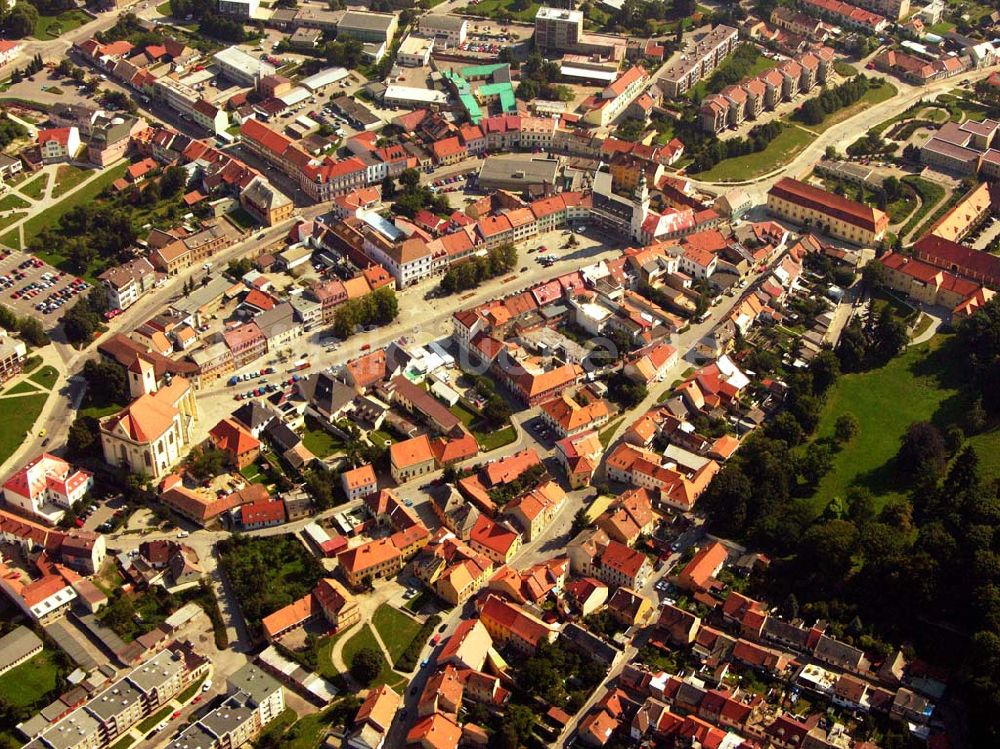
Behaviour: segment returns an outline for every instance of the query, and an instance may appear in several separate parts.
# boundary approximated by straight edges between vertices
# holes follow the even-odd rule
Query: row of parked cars
[[[36,305],[35,309],[46,314],[52,313],[71,301],[76,296],[90,288],[90,284],[80,279],[75,279],[60,290],[51,292],[43,301]]]

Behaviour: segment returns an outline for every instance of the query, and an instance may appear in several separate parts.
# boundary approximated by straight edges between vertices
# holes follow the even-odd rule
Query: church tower
[[[132,399],[137,399],[143,395],[155,392],[157,388],[154,364],[140,354],[128,368],[129,388]]]

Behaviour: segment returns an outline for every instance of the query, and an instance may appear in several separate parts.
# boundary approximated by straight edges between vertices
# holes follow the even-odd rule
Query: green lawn
[[[135,743],[136,739],[135,739],[130,736],[125,736],[125,737],[113,745],[112,745],[111,749],[126,749]]]
[[[78,416],[88,416],[99,419],[116,413],[122,409],[124,405],[118,404],[109,404],[102,406],[89,406],[82,408],[78,411]]]
[[[510,444],[516,440],[517,436],[514,426],[508,426],[501,429],[487,433],[477,432],[474,435],[479,443],[482,451],[487,452]]]
[[[906,224],[897,233],[905,240],[906,236],[945,195],[945,189],[936,183],[914,175],[903,177],[902,181],[911,186],[921,198],[921,206],[910,218]]]
[[[524,9],[517,11],[513,10],[514,0],[484,0],[475,5],[470,5],[465,8],[465,11],[476,16],[486,16],[491,17],[493,12],[496,10],[505,8],[509,10],[513,19],[532,24],[541,4],[535,0],[531,0]],[[473,21],[469,25],[475,25]]]
[[[843,77],[852,77],[858,74],[858,70],[853,66],[848,63],[841,60],[836,60],[834,63],[834,69],[837,74]]]
[[[32,36],[36,39],[41,40],[53,39],[88,22],[92,19],[80,10],[73,9],[62,13],[56,16],[46,16],[39,14]]]
[[[898,92],[895,86],[884,80],[881,85],[870,89],[855,103],[827,115],[820,124],[806,126],[811,130],[818,133],[822,133],[831,127],[839,124],[865,110],[877,104],[888,100],[895,96]]]
[[[164,16],[171,16],[171,9],[169,0],[156,6],[156,11],[160,14]]]
[[[42,195],[47,186],[49,178],[48,173],[44,173],[24,184],[19,189],[20,192],[34,199],[39,199]]]
[[[178,702],[185,704],[191,700],[198,692],[200,690],[201,686],[207,677],[203,676],[180,693],[177,698]]]
[[[709,182],[732,182],[745,181],[771,172],[785,164],[805,149],[814,138],[813,134],[795,125],[788,125],[763,151],[725,160],[716,165],[710,170],[690,175],[699,180]]]
[[[33,382],[47,389],[51,389],[55,383],[58,377],[58,373],[56,369],[49,365],[47,365],[40,370],[30,375],[29,379]]]
[[[6,391],[6,395],[17,395],[29,393],[39,393],[39,388],[29,381],[21,381]]]
[[[20,248],[21,244],[20,239],[20,230],[16,229],[0,237],[0,245],[12,248]]]
[[[603,430],[599,432],[599,439],[603,447],[607,448],[610,443],[612,438],[619,427],[624,420],[624,417],[616,420],[608,424]]]
[[[479,418],[476,414],[460,402],[459,402],[449,408],[450,412],[462,421],[465,426],[468,427]]]
[[[16,212],[0,218],[0,231],[16,223],[28,215],[26,212]]]
[[[406,680],[394,672],[382,653],[370,624],[366,624],[344,644],[342,655],[344,661],[349,667],[354,656],[363,648],[370,648],[382,656],[383,666],[379,675],[370,686],[375,687],[383,684],[387,684],[396,688]]]
[[[344,449],[344,442],[307,417],[305,430],[303,434],[303,443],[307,449],[319,458],[324,458]]]
[[[32,429],[48,397],[47,393],[0,400],[0,422],[5,426],[0,432],[0,463],[5,460],[24,442],[27,435]]]
[[[94,175],[96,171],[90,170],[85,170],[75,166],[69,165],[63,165],[58,168],[56,176],[56,183],[52,193],[52,197],[59,197],[66,193]]]
[[[0,211],[5,211],[19,209],[29,208],[30,204],[16,194],[11,193],[0,199]]]
[[[139,723],[137,727],[140,733],[144,734],[150,730],[172,713],[174,709],[171,705],[167,705],[159,711],[155,713]]]
[[[414,613],[419,612],[423,605],[430,601],[433,597],[431,593],[425,589],[423,589],[418,592],[419,593],[404,604],[404,608]]]
[[[410,617],[402,613],[387,603],[383,603],[375,612],[372,619],[372,623],[388,650],[394,664],[396,663],[421,629],[421,625]]]
[[[940,36],[952,31],[955,29],[955,25],[947,21],[941,21],[926,28],[926,31]]]
[[[245,231],[249,231],[259,226],[259,223],[251,214],[241,207],[239,207],[225,215],[225,216],[241,230]]]
[[[942,427],[959,421],[964,409],[958,390],[958,362],[949,348],[950,336],[938,335],[926,343],[911,347],[881,368],[863,373],[842,375],[830,392],[817,433],[818,438],[832,436],[836,418],[849,411],[860,421],[859,435],[836,454],[831,471],[822,479],[812,501],[817,514],[835,497],[844,498],[849,487],[856,485],[868,488],[882,503],[905,492],[896,479],[892,461],[899,447],[901,437],[912,422],[928,420]],[[980,452],[981,459],[993,458]]]
[[[371,443],[378,445],[385,444],[386,441],[394,444],[397,440],[390,434],[383,430],[374,430],[368,434],[368,438]]]
[[[52,651],[44,649],[41,653],[0,676],[0,697],[12,706],[29,708],[34,706],[44,697],[59,687],[59,670]]]
[[[123,163],[113,168],[106,170],[90,181],[84,187],[47,210],[31,218],[24,226],[25,241],[29,241],[45,228],[54,227],[62,216],[76,206],[91,202],[107,187],[126,172],[127,164]],[[54,265],[50,259],[42,257]]]

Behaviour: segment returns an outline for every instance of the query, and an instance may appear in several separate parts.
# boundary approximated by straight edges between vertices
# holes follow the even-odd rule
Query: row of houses
[[[736,127],[747,119],[755,119],[765,110],[773,110],[780,102],[793,100],[798,94],[806,94],[827,81],[834,59],[834,51],[825,45],[789,60],[749,81],[727,87],[720,92],[705,98],[699,111],[700,127],[707,132],[717,133],[728,127]]]

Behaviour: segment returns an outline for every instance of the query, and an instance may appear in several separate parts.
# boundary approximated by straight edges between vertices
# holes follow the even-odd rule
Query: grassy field
[[[181,704],[185,704],[191,700],[198,692],[202,684],[207,677],[203,676],[178,695],[177,699]]]
[[[10,226],[24,218],[28,215],[26,212],[16,212],[0,219],[0,231]]]
[[[35,199],[39,199],[48,185],[49,177],[48,173],[44,173],[20,187],[19,191],[24,194]]]
[[[33,382],[47,389],[51,389],[55,383],[58,377],[58,373],[56,369],[49,365],[47,365],[40,370],[30,375],[29,379]]]
[[[525,9],[518,11],[510,10],[514,0],[483,0],[475,5],[469,5],[464,11],[477,16],[487,16],[492,17],[493,12],[500,9],[507,9],[515,20],[532,23],[542,3],[532,0]]]
[[[744,67],[738,59],[731,55],[723,61],[717,70],[722,70],[728,67],[738,68],[743,80],[753,78],[777,65],[777,61],[758,53],[752,64]],[[712,93],[709,88],[709,83],[711,75],[695,84],[689,91],[688,96],[693,100],[701,101],[708,93]],[[714,89],[722,89],[717,83]]]
[[[620,418],[609,423],[604,429],[599,432],[599,439],[603,447],[607,448],[614,434],[624,420],[624,418]]]
[[[144,734],[150,730],[174,711],[173,707],[168,705],[139,723],[137,727],[140,733]]]
[[[99,419],[116,413],[124,407],[119,404],[109,404],[105,406],[88,406],[81,409],[78,413],[79,416],[88,416]]]
[[[378,644],[370,624],[365,624],[353,637],[345,643],[342,653],[344,662],[349,666],[355,656],[361,649],[368,648],[373,650],[381,655],[383,663],[381,672],[370,686],[375,687],[384,684],[397,688],[406,681],[392,670],[390,664],[386,661],[381,649]]]
[[[305,430],[303,434],[303,443],[307,449],[319,458],[324,458],[336,452],[343,450],[344,446],[343,442],[309,418],[307,418]]]
[[[849,106],[827,115],[820,124],[807,126],[809,130],[819,133],[824,132],[831,127],[839,124],[865,110],[877,104],[892,98],[898,93],[896,87],[884,80],[881,85],[869,89],[861,99]]]
[[[841,60],[836,60],[834,63],[834,69],[837,74],[843,77],[852,77],[858,74],[858,70],[853,65]]]
[[[70,165],[61,165],[57,170],[55,186],[52,193],[52,197],[60,197],[95,174],[94,170],[86,170]]]
[[[18,383],[5,392],[6,395],[17,395],[29,393],[36,393],[40,392],[38,387],[32,383],[26,380]]]
[[[902,181],[911,186],[921,198],[921,206],[910,218],[906,224],[901,228],[898,234],[905,239],[907,234],[924,218],[945,195],[944,187],[917,176],[906,176]]]
[[[486,452],[508,445],[515,441],[517,437],[516,431],[513,426],[507,426],[502,429],[487,433],[475,432],[474,435],[479,443],[482,450]]]
[[[31,707],[59,686],[59,669],[50,650],[45,649],[37,655],[0,676],[0,698],[15,707]]]
[[[29,208],[30,204],[17,195],[13,194],[10,194],[0,199],[0,211],[5,211],[19,209]]]
[[[91,18],[81,11],[74,9],[62,13],[56,16],[46,16],[39,14],[32,36],[36,39],[41,40],[53,39],[68,31],[75,29],[91,20]]]
[[[24,442],[26,434],[31,430],[49,395],[40,393],[35,395],[0,400],[0,423],[4,424],[4,429],[0,431],[0,463],[5,460]]]
[[[388,650],[393,662],[397,662],[421,628],[421,625],[410,617],[400,612],[389,604],[383,603],[374,613],[372,623]]]
[[[710,182],[732,182],[745,181],[771,172],[785,164],[805,149],[814,138],[813,134],[795,125],[789,125],[762,151],[723,161],[707,171],[693,175],[699,180]]]
[[[63,214],[75,207],[92,201],[109,185],[124,174],[127,164],[121,164],[100,174],[89,182],[81,189],[54,206],[31,218],[24,226],[25,241],[29,241],[45,228],[56,225]]]
[[[125,736],[125,737],[113,745],[112,745],[111,749],[126,749],[135,743],[136,739],[135,739],[130,736]]]
[[[930,421],[942,428],[959,421],[965,409],[958,391],[959,373],[956,360],[948,348],[949,336],[937,335],[926,343],[911,347],[880,369],[842,376],[830,392],[817,433],[817,439],[833,435],[835,420],[844,413],[853,413],[861,423],[858,436],[836,454],[832,469],[822,480],[811,502],[817,515],[835,497],[844,498],[849,487],[857,485],[867,488],[875,495],[880,504],[900,495],[900,486],[894,472],[893,459],[899,447],[901,438],[910,424],[917,421]],[[984,443],[993,443],[992,453],[996,453],[994,436],[987,434],[973,439]],[[980,457],[983,462],[999,460],[981,450]]]

